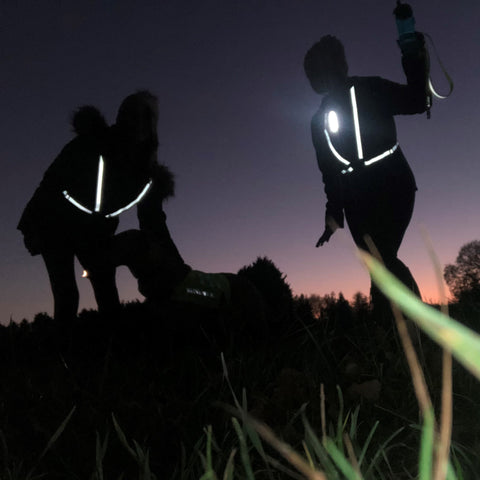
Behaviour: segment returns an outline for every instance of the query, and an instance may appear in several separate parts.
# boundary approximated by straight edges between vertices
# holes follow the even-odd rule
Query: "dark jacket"
[[[148,139],[142,144],[131,144],[126,136],[113,124],[110,130],[108,157],[112,159],[111,173],[105,177],[105,210],[109,212],[116,211],[139,198],[145,192],[136,206],[140,229],[156,236],[159,240],[170,237],[166,224],[166,217],[163,207],[164,202],[169,198],[174,196],[175,190],[174,176],[167,166],[157,163],[157,152],[158,146],[155,138]]]
[[[163,209],[163,202],[174,195],[174,180],[173,175],[166,166],[155,163],[149,170],[150,177],[152,184],[144,199],[139,204],[137,210],[137,215],[139,222],[139,226],[141,230],[148,231],[160,237],[164,234],[166,226],[166,216]]]
[[[85,247],[92,242],[97,243],[113,235],[118,225],[119,212],[133,202],[139,200],[136,206],[141,229],[148,230],[168,243],[172,243],[165,221],[166,217],[162,206],[164,201],[174,194],[174,182],[172,173],[165,167],[156,163],[157,145],[153,144],[131,145],[125,135],[121,134],[115,126],[108,128],[100,113],[93,107],[86,107],[76,112],[72,122],[77,136],[67,144],[47,170],[39,186],[25,208],[17,228],[24,234],[26,246],[33,255],[49,249]],[[103,171],[100,208],[96,211],[100,158],[103,163]],[[140,197],[145,190],[145,195]]]
[[[322,173],[327,198],[326,213],[326,226],[329,218],[334,220],[339,227],[344,227],[344,210],[358,206],[359,202],[366,202],[371,205],[379,201],[385,196],[415,190],[416,186],[413,174],[398,144],[393,115],[423,113],[426,109],[425,77],[426,78],[425,65],[422,56],[418,55],[414,58],[402,58],[408,84],[404,85],[377,77],[350,77],[344,86],[324,97],[319,110],[313,117],[311,125],[313,143],[316,151],[318,166]],[[338,120],[338,128],[331,124],[334,119]]]
[[[24,235],[26,246],[32,254],[37,254],[47,249],[54,249],[65,244],[74,245],[84,244],[114,232],[118,224],[118,219],[85,213],[66,199],[64,192],[68,192],[79,202],[90,207],[94,207],[99,157],[107,148],[108,129],[105,121],[99,112],[93,107],[85,107],[76,113],[72,121],[77,136],[65,146],[47,170],[39,186],[24,210],[17,227]]]

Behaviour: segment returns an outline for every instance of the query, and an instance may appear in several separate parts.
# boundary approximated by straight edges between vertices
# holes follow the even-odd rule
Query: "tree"
[[[332,315],[333,310],[334,311],[337,299],[336,298],[336,293],[332,292],[323,296],[316,294],[312,294],[307,297],[307,299],[311,306],[313,316],[317,320],[327,321]]]
[[[312,306],[308,299],[305,295],[301,294],[300,296],[294,296],[294,307],[297,318],[301,320],[304,324],[311,324],[316,320],[313,313]]]
[[[364,294],[360,292],[356,292],[353,297],[352,303],[352,307],[354,315],[357,320],[365,320],[369,316],[371,309],[369,298]]]
[[[320,319],[321,315],[322,315],[323,303],[323,297],[317,294],[312,294],[306,297],[310,305],[313,316],[316,320]]]
[[[270,311],[271,320],[278,325],[283,324],[287,324],[292,320],[294,311],[294,303],[293,294],[290,286],[286,281],[286,275],[281,272],[272,261],[266,257],[258,257],[253,264],[244,267],[237,271],[238,275],[246,277],[252,282],[262,295]]]
[[[445,266],[444,273],[445,280],[451,292],[457,301],[473,300],[476,301],[480,300],[480,240],[475,240],[462,246],[457,256],[455,264],[449,264]]]
[[[335,307],[335,312],[336,326],[337,330],[344,332],[352,328],[353,324],[353,313],[352,308],[349,302],[345,298],[342,292],[339,292]]]

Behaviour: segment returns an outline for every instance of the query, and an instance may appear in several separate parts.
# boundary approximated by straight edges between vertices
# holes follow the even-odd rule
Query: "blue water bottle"
[[[402,3],[398,0],[397,5],[393,13],[395,16],[398,34],[398,43],[402,51],[402,53],[407,54],[413,49],[418,48],[417,43],[417,36],[415,30],[415,19],[413,15],[413,11],[410,5],[405,3]]]

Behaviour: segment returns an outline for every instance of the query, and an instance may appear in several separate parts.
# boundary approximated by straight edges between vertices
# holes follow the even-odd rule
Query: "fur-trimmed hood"
[[[107,131],[108,125],[103,114],[99,111],[97,107],[90,105],[80,107],[74,111],[71,117],[71,123],[73,131],[78,135],[101,136]]]
[[[170,171],[168,167],[162,164],[155,163],[152,169],[151,177],[154,183],[156,192],[163,201],[175,195],[175,185],[174,174]]]

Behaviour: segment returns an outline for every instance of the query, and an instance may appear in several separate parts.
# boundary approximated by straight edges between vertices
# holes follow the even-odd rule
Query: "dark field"
[[[244,408],[271,427],[278,436],[306,458],[304,444],[316,450],[309,426],[319,439],[322,435],[321,406],[321,385],[325,390],[326,433],[343,450],[342,433],[348,433],[357,457],[367,445],[361,468],[364,478],[409,479],[417,476],[420,424],[418,407],[405,359],[394,333],[372,327],[368,306],[353,308],[343,300],[333,297],[323,307],[322,320],[315,320],[304,297],[293,300],[291,315],[281,324],[269,325],[266,333],[245,332],[234,339],[217,326],[232,320],[227,312],[165,310],[154,314],[142,303],[127,304],[116,319],[106,319],[91,311],[83,311],[74,325],[59,325],[42,313],[31,323],[13,324],[0,328],[0,479],[46,478],[50,479],[193,478],[223,478],[303,478],[288,462],[264,441],[260,449],[246,424],[237,432],[232,422],[234,399],[222,367],[221,352],[234,393]],[[454,420],[451,457],[466,478],[474,478],[479,469],[480,433],[480,384],[459,365],[454,364]],[[422,337],[423,365],[436,409],[440,406],[440,349]],[[462,321],[477,315],[471,306],[453,306],[452,316]],[[327,459],[319,466],[330,472]],[[327,478],[347,478],[341,472]]]

